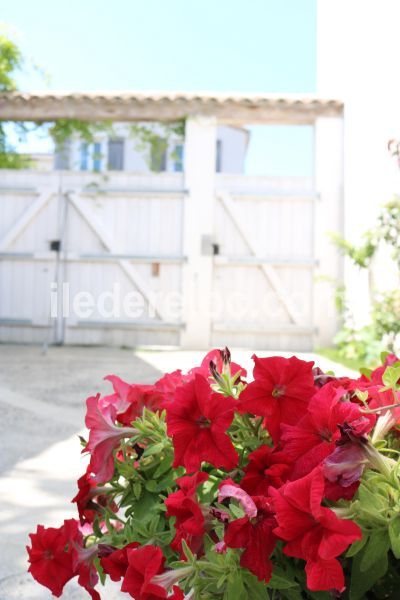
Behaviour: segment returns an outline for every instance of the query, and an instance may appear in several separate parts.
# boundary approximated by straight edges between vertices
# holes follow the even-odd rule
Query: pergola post
[[[339,325],[339,317],[336,304],[336,295],[339,287],[343,282],[343,258],[331,238],[329,234],[334,232],[343,235],[343,119],[339,117],[317,117],[315,124],[315,166],[314,170],[315,186],[318,196],[315,207],[314,226],[314,255],[317,259],[318,263],[314,272],[313,301],[314,324],[316,328],[314,347],[322,347],[330,345]]]
[[[216,157],[216,130],[217,122],[215,117],[196,116],[187,118],[185,134],[185,187],[189,193],[185,200],[183,226],[183,252],[186,258],[182,275],[183,321],[185,325],[181,338],[182,348],[208,348],[210,343],[211,321],[211,301],[213,268],[214,198],[214,181]]]

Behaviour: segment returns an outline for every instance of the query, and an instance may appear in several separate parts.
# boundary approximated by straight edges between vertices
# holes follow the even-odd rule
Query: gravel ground
[[[0,534],[2,542],[2,559],[0,563],[0,600],[46,600],[52,597],[43,587],[33,584],[27,573],[25,545],[28,541],[28,533],[34,531],[38,523],[55,526],[76,514],[70,500],[75,494],[76,480],[84,470],[85,464],[80,452],[77,436],[83,429],[86,397],[98,391],[104,392],[110,389],[109,384],[102,379],[106,374],[114,373],[131,382],[152,383],[164,372],[180,368],[186,370],[200,362],[204,352],[162,351],[134,351],[121,349],[70,347],[51,347],[45,355],[39,347],[0,345],[0,408],[2,417],[0,421]],[[66,588],[63,597],[71,600],[87,598],[87,594],[71,582]],[[236,351],[234,359],[251,371],[251,351]],[[332,369],[344,374],[350,372],[318,356],[318,364],[325,370]],[[103,597],[112,600],[119,596],[109,587]],[[298,355],[312,361],[316,357],[311,354]]]

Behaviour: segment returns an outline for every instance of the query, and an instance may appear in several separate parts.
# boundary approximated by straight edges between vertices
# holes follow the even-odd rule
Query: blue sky
[[[1,19],[13,29],[25,54],[46,71],[51,78],[48,84],[29,68],[19,77],[19,84],[22,89],[97,90],[155,90],[313,93],[315,89],[316,35],[316,0],[113,0],[15,0],[2,6]],[[253,128],[248,165],[249,172],[264,170],[283,174],[286,168],[296,175],[310,168],[310,145],[313,136],[309,128],[299,127],[289,131],[285,128],[263,129]],[[281,161],[285,149],[295,158]]]

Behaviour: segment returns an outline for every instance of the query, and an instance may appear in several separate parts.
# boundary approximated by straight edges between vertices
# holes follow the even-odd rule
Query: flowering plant
[[[400,581],[400,484],[399,475],[400,363],[394,355],[384,355],[382,366],[373,371],[363,370],[360,378],[335,377],[295,357],[254,358],[254,380],[246,384],[246,371],[232,361],[228,349],[211,351],[199,366],[184,374],[179,370],[165,375],[153,385],[127,384],[116,376],[105,377],[114,386],[112,395],[90,397],[87,401],[86,425],[90,433],[81,450],[91,458],[86,471],[78,481],[78,492],[74,498],[80,519],[67,519],[60,528],[38,526],[28,550],[31,575],[59,598],[67,581],[75,577],[94,600],[101,599],[96,585],[107,578],[120,583],[121,594],[139,600],[176,599],[287,599],[344,597],[350,599],[395,597]]]

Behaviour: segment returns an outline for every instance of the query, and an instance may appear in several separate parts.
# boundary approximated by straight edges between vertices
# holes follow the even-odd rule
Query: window
[[[81,144],[80,151],[80,170],[83,171],[87,171],[88,169],[89,148],[89,144],[85,142]]]
[[[108,169],[115,171],[122,171],[124,166],[124,140],[120,139],[108,140]]]
[[[55,152],[54,166],[56,170],[68,170],[70,167],[70,144],[68,140],[62,144],[57,146]]]
[[[221,172],[222,170],[222,140],[218,139],[216,143],[216,172]]]
[[[182,172],[183,170],[183,144],[177,144],[174,149],[173,156],[174,161],[173,166],[173,170],[176,172]]]
[[[93,169],[96,173],[97,172],[101,171],[102,163],[101,158],[102,160],[101,147],[101,143],[99,142],[95,142],[93,146]]]

